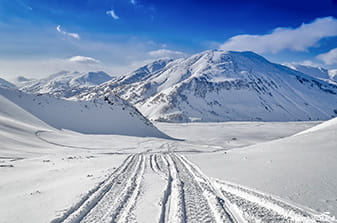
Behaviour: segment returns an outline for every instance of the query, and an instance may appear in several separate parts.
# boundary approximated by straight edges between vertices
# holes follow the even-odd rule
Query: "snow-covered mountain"
[[[337,82],[337,69],[332,69],[334,70],[329,70],[329,73],[330,79],[336,82]]]
[[[316,120],[328,119],[337,115],[337,85],[319,79],[278,64],[271,63],[264,58],[252,52],[239,52],[216,50],[210,50],[192,56],[186,59],[180,59],[163,63],[155,71],[142,73],[143,68],[121,78],[112,80],[92,89],[88,92],[81,94],[78,98],[87,100],[112,94],[116,94],[132,103],[146,116],[152,120],[161,121],[178,122],[201,121],[247,121],[252,120],[275,121]]]
[[[16,86],[12,83],[2,78],[0,78],[0,87],[7,88],[16,88]]]
[[[23,76],[20,76],[16,77],[13,81],[13,83],[19,88],[26,86],[28,86],[32,84],[37,82],[37,80],[36,79],[28,78],[27,78]]]
[[[327,69],[320,67],[315,67],[306,65],[296,64],[288,64],[287,66],[293,69],[303,73],[317,78],[324,79],[330,79],[329,72]]]
[[[167,137],[164,133],[160,132],[151,122],[142,115],[131,105],[127,102],[117,97],[112,95],[108,97],[91,101],[73,101],[58,99],[49,95],[39,95],[28,94],[21,91],[12,89],[0,88],[0,96],[5,98],[21,108],[54,128],[63,129],[67,129],[82,133],[93,134],[115,134],[135,136],[160,137]],[[0,114],[17,113],[16,111],[6,111],[7,104],[1,104]],[[20,119],[20,116],[15,119]]]
[[[112,77],[106,73],[101,71],[99,72],[86,72],[88,73],[74,72],[63,71],[39,80],[34,80],[26,82],[20,89],[28,93],[46,93],[54,95],[58,97],[63,97],[68,98],[76,94],[89,87],[101,84],[112,79]]]
[[[119,84],[117,85],[124,85],[142,81],[144,81],[150,78],[153,74],[154,73],[160,70],[166,66],[166,65],[174,60],[171,59],[159,59],[136,70],[130,74],[119,78],[115,81],[114,82]]]

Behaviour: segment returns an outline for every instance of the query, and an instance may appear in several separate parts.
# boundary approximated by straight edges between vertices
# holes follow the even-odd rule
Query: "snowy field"
[[[337,215],[336,195],[337,191],[336,168],[336,122],[296,136],[291,136],[320,123],[316,122],[290,122],[286,123],[248,122],[172,124],[156,123],[157,127],[168,135],[184,140],[178,140],[110,135],[87,135],[65,130],[59,131],[33,118],[15,122],[3,116],[1,120],[0,177],[0,222],[98,222],[110,222],[111,220],[121,222],[150,222],[174,222],[189,221],[234,222],[258,221],[267,222],[330,222],[334,220],[333,215]]]

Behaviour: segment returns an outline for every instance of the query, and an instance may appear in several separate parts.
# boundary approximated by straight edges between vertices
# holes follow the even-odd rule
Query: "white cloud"
[[[75,56],[68,59],[70,60],[68,61],[77,63],[92,64],[96,64],[100,63],[100,61],[96,59],[91,57],[79,56]]]
[[[130,3],[134,5],[138,4],[137,3],[136,0],[130,0]]]
[[[160,49],[156,50],[148,52],[149,56],[155,58],[162,58],[166,57],[171,58],[178,58],[186,56],[186,54],[180,51],[174,51],[166,49]]]
[[[324,18],[318,18],[312,22],[307,24],[303,24],[296,28],[288,28],[282,27],[274,29],[271,33],[263,35],[251,35],[247,34],[234,36],[221,45],[220,48],[226,50],[234,50],[243,51],[247,50],[256,52],[260,53],[269,52],[276,53],[286,49],[294,51],[307,51],[309,47],[317,46],[320,39],[327,37],[337,36],[337,19],[330,17],[326,17]]]
[[[317,58],[318,59],[322,61],[326,64],[328,65],[337,64],[337,48],[333,48],[335,49],[331,49],[329,52],[318,55]]]
[[[56,30],[60,33],[64,35],[69,36],[76,39],[80,39],[80,38],[79,34],[75,33],[73,33],[67,32],[61,29],[61,25],[58,25],[56,28]]]
[[[119,17],[112,8],[111,10],[107,11],[106,10],[106,14],[111,16],[112,18],[116,20],[120,18]]]
[[[37,59],[11,60],[0,60],[0,77],[2,77],[9,80],[13,80],[19,75],[30,78],[42,78],[54,73],[59,72],[63,70],[70,71],[77,71],[81,72],[96,71],[102,71],[106,72],[110,74],[115,74],[111,66],[107,66],[101,63],[89,64],[88,63],[72,62],[69,59],[52,58],[48,59],[41,59],[35,60]]]
[[[294,68],[294,66],[299,65],[307,66],[316,67],[323,67],[323,65],[319,63],[314,62],[314,61],[309,60],[305,60],[303,61],[289,62],[281,64],[292,68]]]

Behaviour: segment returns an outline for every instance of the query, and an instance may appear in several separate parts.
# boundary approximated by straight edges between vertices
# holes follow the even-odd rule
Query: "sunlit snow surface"
[[[168,135],[182,140],[177,140],[154,137],[140,137],[117,135],[89,135],[67,130],[59,130],[47,124],[1,95],[0,126],[0,222],[177,222],[333,222],[337,212],[337,182],[335,173],[337,169],[337,129],[336,118],[306,131],[321,122],[237,122],[173,124],[155,123],[156,127]]]

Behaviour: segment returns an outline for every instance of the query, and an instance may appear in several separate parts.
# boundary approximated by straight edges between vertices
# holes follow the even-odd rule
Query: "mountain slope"
[[[108,97],[91,101],[85,101],[81,102],[58,99],[47,95],[32,95],[20,91],[0,88],[0,95],[1,95],[14,103],[49,125],[59,129],[68,129],[82,133],[97,134],[115,134],[135,136],[162,137],[168,137],[155,127],[145,118],[131,105],[125,101],[115,96]]]
[[[217,153],[204,156],[200,155],[188,156],[192,161],[199,165],[202,170],[211,177],[221,179],[225,179],[232,182],[279,196],[291,201],[337,216],[337,202],[336,198],[337,190],[337,179],[335,173],[337,166],[336,160],[337,152],[337,140],[336,136],[337,130],[337,119],[335,118],[314,127],[296,135],[237,149],[228,151],[225,155]],[[336,222],[336,218],[327,220],[325,222]],[[231,168],[223,168],[224,162]],[[209,165],[211,159],[212,165]]]
[[[16,88],[16,86],[10,82],[5,80],[6,79],[0,78],[0,87],[7,88]]]
[[[23,151],[27,153],[32,154],[39,149],[43,148],[44,152],[48,146],[48,145],[35,137],[35,133],[38,131],[47,131],[56,130],[37,118],[30,113],[21,108],[1,94],[0,95],[0,151],[2,158],[7,156],[12,157],[16,155]]]
[[[321,67],[316,67],[304,65],[298,64],[289,64],[288,67],[290,67],[290,68],[308,75],[311,76],[322,79],[330,79],[329,72],[329,71]]]
[[[74,72],[63,71],[58,73],[54,74],[42,79],[38,80],[29,81],[23,86],[19,89],[28,93],[46,93],[54,95],[58,97],[62,97],[67,98],[79,93],[83,90],[89,87],[101,84],[112,79],[112,77],[102,71],[98,72],[90,72],[86,73]]]
[[[78,98],[87,99],[101,97],[112,94],[116,94],[132,103],[146,116],[152,120],[161,121],[178,122],[201,121],[248,121],[252,120],[275,121],[316,120],[325,120],[337,115],[337,86],[307,75],[284,66],[272,63],[252,52],[238,52],[215,50],[211,50],[194,55],[186,59],[179,59],[168,63],[160,69],[139,79],[135,73],[126,76],[119,79],[110,81],[92,89],[87,93],[83,94]],[[124,79],[131,80],[125,83]]]
[[[329,75],[330,77],[333,81],[337,82],[337,69],[332,69],[334,70],[329,70]]]

